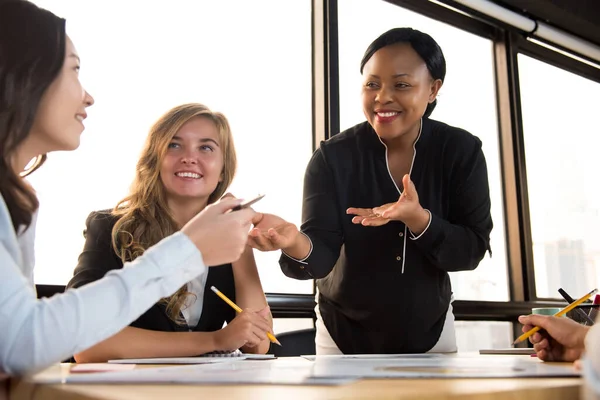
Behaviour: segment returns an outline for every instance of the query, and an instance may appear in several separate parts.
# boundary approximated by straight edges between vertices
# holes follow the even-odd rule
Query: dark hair
[[[446,62],[442,50],[434,39],[427,34],[411,28],[394,28],[384,33],[372,42],[367,49],[361,61],[360,68],[361,75],[365,65],[377,50],[398,43],[409,43],[416,52],[424,61],[428,69],[430,74],[434,80],[440,79],[443,82],[446,72]],[[423,117],[429,117],[436,106],[437,99],[428,104]]]
[[[25,0],[5,0],[0,2],[0,188],[0,192],[11,216],[14,229],[18,230],[21,225],[30,226],[33,214],[39,206],[36,194],[21,178],[39,167],[45,159],[45,155],[39,155],[33,166],[23,173],[14,170],[14,157],[16,150],[28,136],[32,128],[41,98],[47,89],[59,74],[64,62],[66,41],[65,20]]]

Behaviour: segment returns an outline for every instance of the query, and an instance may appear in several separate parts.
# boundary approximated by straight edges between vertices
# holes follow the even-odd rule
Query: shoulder
[[[120,217],[113,215],[111,210],[101,210],[99,211],[94,211],[89,214],[86,220],[86,228],[84,231],[84,236],[92,235],[97,236],[102,236],[106,235],[110,236],[113,228]]]
[[[375,132],[367,121],[365,121],[341,132],[325,141],[321,141],[320,148],[315,151],[315,155],[320,154],[326,161],[335,163],[335,159],[346,160],[354,155],[363,153],[367,148],[382,146]]]
[[[450,147],[454,150],[458,151],[459,154],[465,151],[470,152],[474,150],[481,149],[482,143],[480,139],[466,130],[461,128],[455,127],[439,121],[429,119],[425,119],[423,123],[429,125],[429,130],[431,134],[433,141],[445,147]]]

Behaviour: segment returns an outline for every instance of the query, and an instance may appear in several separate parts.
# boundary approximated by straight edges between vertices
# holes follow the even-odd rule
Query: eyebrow
[[[392,76],[392,78],[405,77],[410,77],[411,75],[412,74],[404,73],[399,73],[401,74],[396,74]],[[368,76],[378,79],[380,79],[381,78],[377,75],[371,74]]]
[[[72,53],[68,56],[71,57],[76,58],[80,63],[80,58],[77,54],[73,53]]]
[[[214,143],[217,147],[220,147],[218,143],[218,142],[211,138],[200,138],[198,141],[201,143],[205,143],[210,142]],[[179,136],[175,135],[173,138],[173,140],[177,140],[182,141],[182,140]]]

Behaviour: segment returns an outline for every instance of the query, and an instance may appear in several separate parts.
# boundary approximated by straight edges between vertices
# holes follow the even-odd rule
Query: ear
[[[437,97],[439,91],[443,84],[442,80],[438,79],[432,81],[430,90],[430,94],[428,100],[429,103],[432,103]]]

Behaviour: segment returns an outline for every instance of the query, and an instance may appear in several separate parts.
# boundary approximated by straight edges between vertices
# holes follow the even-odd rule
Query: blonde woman
[[[95,284],[39,301],[36,296],[33,278],[36,217],[39,203],[35,191],[23,177],[41,166],[47,152],[76,149],[79,145],[87,108],[93,104],[93,99],[83,88],[79,80],[80,59],[72,42],[65,32],[65,20],[29,2],[21,0],[2,0],[0,6],[0,373],[27,374],[42,369],[80,352],[120,331],[160,299],[171,295],[185,283],[208,272],[207,266],[230,262],[238,259],[246,246],[247,234],[254,212],[249,209],[233,212],[226,212],[241,202],[228,199],[206,208],[197,216],[189,215],[188,223],[180,226],[180,232],[172,230],[158,243],[122,270],[112,272]],[[35,166],[27,169],[30,162]]]
[[[123,268],[124,263],[138,258],[150,246],[184,226],[192,217],[222,196],[233,179],[236,168],[236,154],[228,121],[221,113],[215,112],[200,104],[186,104],[174,108],[161,117],[151,129],[137,167],[137,172],[130,194],[111,211],[93,212],[87,220],[86,243],[69,287],[79,287],[99,279],[111,270]],[[266,353],[270,345],[265,333],[272,330],[271,317],[262,288],[251,248],[247,247],[240,259],[232,263],[211,268],[209,273],[189,282],[173,295],[156,304],[132,324],[113,337],[75,356],[77,362],[97,362],[120,358],[192,356],[213,351],[228,351],[240,348],[245,352]],[[213,284],[247,311],[238,315],[209,289]],[[227,326],[221,329],[226,320]]]

